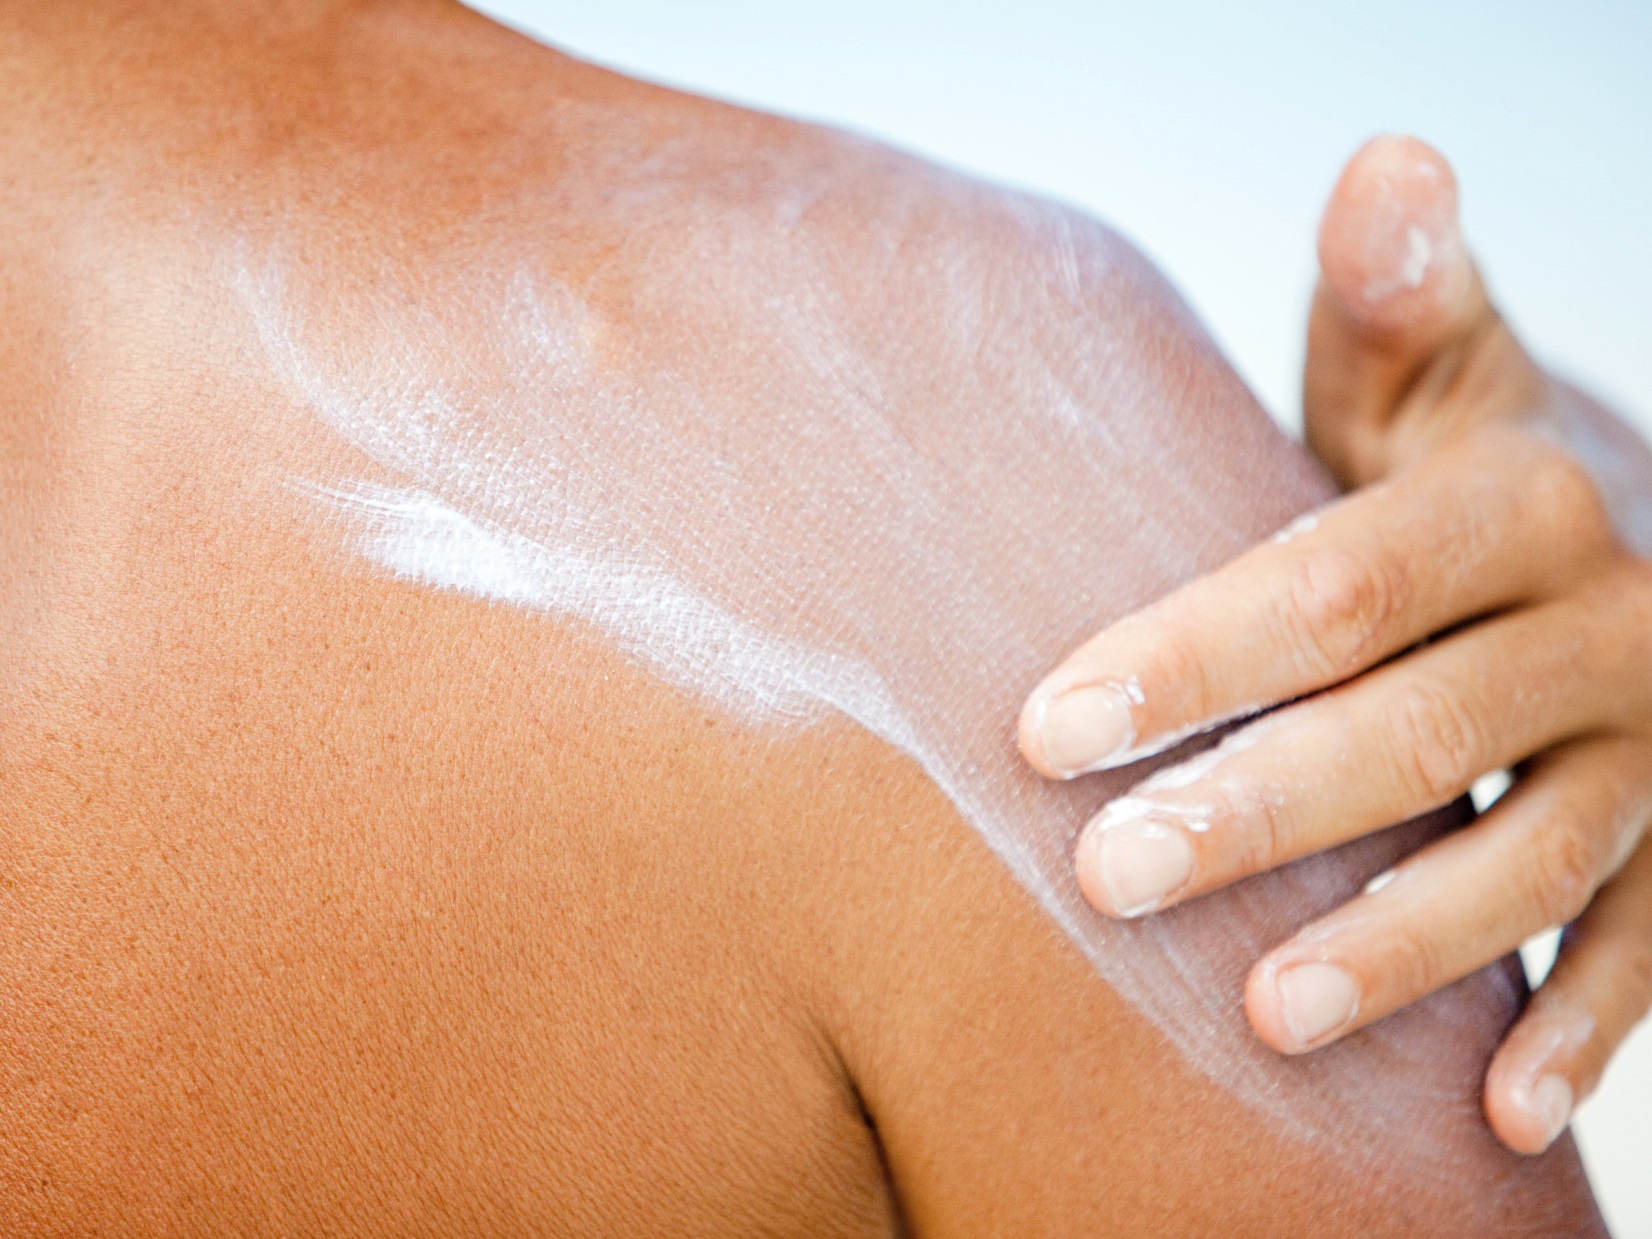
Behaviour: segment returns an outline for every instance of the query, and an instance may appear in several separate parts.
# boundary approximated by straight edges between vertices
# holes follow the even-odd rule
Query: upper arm
[[[1097,225],[1038,205],[980,195],[964,210],[903,218],[903,261],[889,270],[859,346],[885,384],[877,425],[916,450],[924,471],[890,485],[906,505],[844,519],[852,567],[886,584],[884,595],[821,598],[855,618],[854,655],[876,669],[910,727],[877,732],[901,751],[851,810],[831,860],[816,864],[842,934],[843,1051],[883,1143],[901,1204],[918,1230],[1067,1234],[1148,1223],[1153,1234],[1588,1234],[1600,1224],[1572,1144],[1524,1161],[1497,1144],[1479,1111],[1483,1070],[1525,991],[1515,961],[1504,961],[1328,1050],[1289,1060],[1262,1046],[1243,1019],[1243,980],[1256,958],[1452,821],[1448,814],[1381,834],[1145,921],[1120,924],[1091,911],[1078,893],[1069,858],[1078,827],[1140,770],[1053,785],[1032,775],[1015,753],[1013,722],[1024,691],[1084,635],[1261,538],[1328,493],[1323,477],[1277,431],[1147,264]],[[828,456],[812,467],[825,490],[844,463]],[[850,715],[876,733],[880,714]],[[888,344],[872,332],[900,325]]]
[[[1204,1072],[1102,979],[915,771],[892,758],[865,788],[878,801],[822,866],[844,947],[839,1043],[883,1146],[900,1206],[917,1234],[1150,1233],[1157,1235],[1568,1235],[1604,1233],[1572,1142],[1565,1138],[1540,1158],[1520,1159],[1495,1142],[1479,1110],[1479,1081],[1510,1014],[1508,967],[1472,977],[1410,1012],[1304,1060],[1273,1056],[1245,1027],[1239,998],[1247,961],[1230,956],[1221,971],[1230,1017],[1211,1033],[1213,1047],[1275,1076],[1301,1114],[1269,1114]],[[1280,924],[1306,918],[1312,910],[1286,878],[1248,890],[1267,897]],[[1375,841],[1352,863],[1377,870],[1388,852],[1416,844],[1415,831]],[[1371,1083],[1382,1104],[1351,1113],[1340,1102],[1351,1080]],[[1217,921],[1247,896],[1245,889],[1212,896],[1203,914]],[[1184,946],[1223,956],[1221,944],[1191,927]]]

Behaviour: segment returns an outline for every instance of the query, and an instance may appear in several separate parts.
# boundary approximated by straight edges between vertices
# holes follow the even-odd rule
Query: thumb
[[[1352,157],[1334,188],[1323,216],[1318,242],[1321,277],[1311,310],[1303,408],[1309,445],[1346,486],[1368,482],[1397,466],[1405,424],[1415,413],[1443,413],[1438,407],[1488,336],[1503,332],[1461,236],[1456,178],[1448,162],[1430,146],[1410,136],[1381,136],[1370,141]]]

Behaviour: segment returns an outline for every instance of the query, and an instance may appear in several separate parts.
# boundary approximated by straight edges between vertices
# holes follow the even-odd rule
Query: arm
[[[986,735],[978,762],[988,778],[1006,777],[1014,838],[1064,862],[1043,888],[1021,868],[1019,889],[1003,869],[1022,855],[973,825],[911,766],[865,781],[869,799],[819,844],[827,855],[807,864],[829,893],[828,915],[857,936],[827,958],[845,962],[840,1048],[886,1150],[899,1200],[920,1233],[1065,1233],[1147,1226],[1156,1234],[1600,1234],[1600,1223],[1569,1139],[1537,1161],[1521,1161],[1494,1141],[1478,1105],[1479,1080],[1524,991],[1517,962],[1507,959],[1313,1060],[1280,1059],[1245,1026],[1242,990],[1258,944],[1279,944],[1461,817],[1439,815],[1219,894],[1142,926],[1075,917],[1064,861],[1083,821],[1128,786],[1128,774],[1052,786],[1019,767],[1009,734]],[[1066,641],[1051,616],[1081,632],[1083,599],[1119,580],[1145,591],[1167,588],[1192,556],[1222,557],[1221,541],[1256,537],[1284,521],[1268,504],[1304,494],[1298,458],[1187,332],[1170,299],[1150,284],[1128,294],[1139,351],[1175,375],[1179,404],[1154,408],[1155,484],[1205,500],[1148,543],[1066,540],[1061,565],[989,566],[1013,604],[993,634],[953,615],[939,596],[912,615],[932,644],[1014,650],[1021,665],[958,668],[951,726],[1011,716],[1019,690]],[[1067,473],[1039,492],[1052,542],[1066,526],[1106,521],[1105,503],[1132,492],[1139,461],[1115,458],[1114,475],[1090,473],[1067,454]],[[1103,299],[1071,341],[1042,355],[1072,361],[1071,388],[1085,393],[1085,343],[1115,330],[1120,303]],[[1085,397],[1116,410],[1116,374]],[[1041,287],[1033,254],[1013,263]]]
[[[881,801],[874,829],[823,849],[821,872],[897,874],[874,889],[827,883],[853,916],[842,1015],[842,1052],[885,1150],[898,1203],[917,1235],[1068,1234],[1411,1236],[1604,1235],[1574,1148],[1567,1138],[1536,1161],[1514,1158],[1488,1132],[1477,1103],[1479,1074],[1511,1015],[1506,988],[1513,968],[1464,983],[1434,1001],[1436,1017],[1351,1040],[1330,1061],[1283,1066],[1324,1091],[1329,1106],[1342,1073],[1381,1077],[1385,1108],[1349,1117],[1337,1133],[1308,1136],[1247,1105],[1197,1071],[1152,1025],[1108,988],[976,841],[910,773],[884,763],[868,782]],[[1249,1052],[1238,1001],[1246,961],[1232,960],[1232,1051]]]

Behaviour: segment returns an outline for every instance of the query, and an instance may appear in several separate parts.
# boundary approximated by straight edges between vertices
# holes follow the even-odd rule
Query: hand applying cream
[[[1548,925],[1570,922],[1556,966],[1491,1063],[1483,1099],[1493,1129],[1516,1152],[1547,1148],[1652,1000],[1652,572],[1652,453],[1598,404],[1541,371],[1492,308],[1458,231],[1456,179],[1440,155],[1411,138],[1377,138],[1355,155],[1332,194],[1319,237],[1322,276],[1310,319],[1305,401],[1308,443],[1352,494],[1091,640],[1039,684],[1021,714],[1021,747],[1035,769],[1057,779],[1124,765],[1219,723],[1292,701],[1189,762],[1160,772],[1102,811],[1081,836],[1075,863],[1087,898],[1113,916],[1146,914],[1449,802],[1489,770],[1515,768],[1515,787],[1473,825],[1432,845],[1257,963],[1247,985],[1247,1010],[1258,1035],[1283,1053],[1316,1049],[1478,968]]]

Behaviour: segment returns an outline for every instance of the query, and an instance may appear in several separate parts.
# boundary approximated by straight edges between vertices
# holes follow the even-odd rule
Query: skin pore
[[[1444,823],[1438,818],[1271,878],[1152,928],[1118,926],[1084,908],[1064,861],[1078,828],[1125,780],[1049,787],[1018,765],[1008,723],[1017,695],[1100,614],[1123,612],[1226,557],[1329,491],[1272,429],[1157,277],[1101,227],[838,136],[642,86],[560,57],[446,3],[7,7],[0,19],[12,116],[6,142],[4,487],[0,931],[0,1215],[7,1233],[728,1233],[1579,1234],[1600,1233],[1571,1143],[1524,1162],[1498,1149],[1477,1114],[1477,1077],[1519,993],[1507,962],[1311,1062],[1280,1059],[1247,1037],[1238,1001],[1248,952],[1326,909]],[[1058,528],[1073,535],[1059,561],[1028,558]]]

